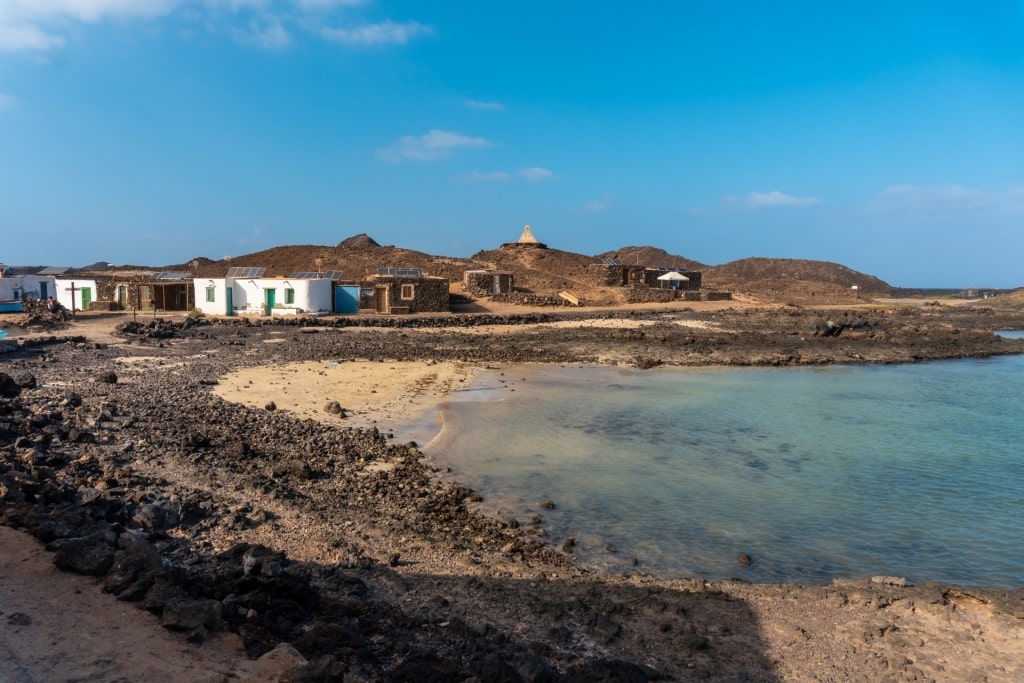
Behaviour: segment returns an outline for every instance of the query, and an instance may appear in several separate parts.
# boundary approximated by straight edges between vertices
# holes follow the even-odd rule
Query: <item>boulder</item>
[[[221,620],[221,603],[215,600],[203,599],[186,599],[172,601],[163,606],[162,625],[169,630],[182,631],[192,631],[201,626],[210,631],[214,631],[219,627]]]
[[[113,533],[108,530],[101,530],[84,537],[70,539],[60,545],[53,557],[54,564],[61,570],[92,576],[104,576],[113,565],[115,558],[115,551]]]
[[[162,569],[162,560],[158,551],[145,539],[134,533],[126,532],[119,535],[113,564],[105,577],[103,587],[106,592],[111,593],[124,600],[137,600],[142,598],[145,593],[153,584],[156,574]]]
[[[0,372],[0,397],[7,398],[15,398],[21,393],[22,387],[10,375]]]

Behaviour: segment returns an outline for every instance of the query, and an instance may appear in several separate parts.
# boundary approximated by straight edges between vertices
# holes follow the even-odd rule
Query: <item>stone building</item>
[[[480,269],[465,271],[464,276],[464,286],[467,292],[479,296],[491,296],[511,293],[514,288],[514,277],[512,272],[505,270]]]
[[[424,275],[420,268],[380,268],[377,274],[368,276],[361,286],[359,305],[360,310],[371,310],[381,314],[407,314],[427,312],[448,312],[450,300],[449,282],[446,278]]]

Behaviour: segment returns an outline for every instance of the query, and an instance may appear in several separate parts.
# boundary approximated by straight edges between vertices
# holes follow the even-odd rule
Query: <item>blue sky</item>
[[[0,262],[81,266],[98,260],[156,266],[247,253],[283,244],[333,244],[363,231],[381,242],[441,255],[466,256],[517,238],[526,223],[552,248],[594,255],[626,245],[652,245],[711,265],[751,256],[832,260],[904,287],[1024,286],[1024,2],[657,2],[653,3],[330,0],[0,0]]]

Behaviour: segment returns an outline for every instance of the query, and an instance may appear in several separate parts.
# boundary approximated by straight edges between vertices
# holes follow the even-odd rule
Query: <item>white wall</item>
[[[227,288],[231,287],[233,312],[237,314],[265,315],[266,290],[275,289],[275,308],[271,315],[306,314],[322,314],[332,312],[333,285],[329,279],[254,278],[239,279],[195,278],[194,282],[196,295],[196,307],[204,313],[212,315],[226,315]],[[286,303],[286,292],[289,288],[294,291],[294,303]],[[207,287],[214,287],[214,301],[208,303],[207,299]]]
[[[0,300],[19,299],[46,299],[41,293],[42,289],[40,283],[46,283],[47,296],[53,296],[56,291],[55,279],[51,276],[29,275],[18,275],[13,277],[0,278]]]
[[[226,297],[227,281],[222,278],[194,278],[195,307],[207,315],[226,315]],[[209,287],[213,287],[213,301],[207,301],[207,291]]]
[[[82,287],[89,288],[91,293],[91,301],[97,300],[98,293],[95,280],[89,279],[69,279],[57,278],[54,285],[56,290],[55,297],[57,301],[70,310],[82,310]],[[72,286],[74,289],[74,300],[72,300]]]

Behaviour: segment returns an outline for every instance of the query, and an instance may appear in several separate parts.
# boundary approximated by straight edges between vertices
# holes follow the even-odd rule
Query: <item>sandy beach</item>
[[[262,409],[272,401],[278,410],[289,411],[297,417],[319,420],[326,423],[358,428],[398,429],[420,419],[452,392],[472,381],[483,368],[470,364],[447,362],[309,361],[278,366],[266,366],[242,369],[224,376],[214,390],[214,394],[226,400]],[[344,412],[336,413],[328,409],[331,401]]]

